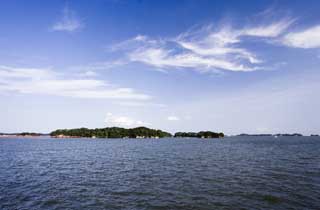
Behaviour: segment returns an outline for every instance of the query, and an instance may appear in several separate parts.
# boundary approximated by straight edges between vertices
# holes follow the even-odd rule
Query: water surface
[[[229,138],[208,140],[194,139],[161,139],[157,140],[147,139],[143,140],[103,139],[0,139],[0,210],[20,209],[151,209],[181,209],[185,210],[222,209],[320,209],[320,137],[281,137],[276,139],[271,137],[233,137]]]

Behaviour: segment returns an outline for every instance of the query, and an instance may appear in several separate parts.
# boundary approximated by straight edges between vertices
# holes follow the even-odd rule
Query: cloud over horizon
[[[148,123],[138,120],[136,120],[130,117],[124,116],[115,115],[115,114],[109,112],[106,117],[105,120],[105,124],[106,122],[108,126],[122,127],[129,128],[143,126],[148,126],[152,124]]]

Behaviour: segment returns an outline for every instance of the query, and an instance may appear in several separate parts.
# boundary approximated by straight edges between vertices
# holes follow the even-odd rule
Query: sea
[[[64,139],[38,138],[0,138],[0,210],[72,209],[77,210],[113,209],[136,210],[208,210],[273,209],[320,210],[320,137],[262,137],[243,136],[241,137],[227,137],[219,139],[176,139],[172,138],[158,139]]]

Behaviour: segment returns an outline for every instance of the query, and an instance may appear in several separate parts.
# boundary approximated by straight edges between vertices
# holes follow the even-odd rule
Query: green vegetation
[[[59,137],[63,138],[68,137],[74,138],[78,137],[97,138],[156,138],[173,137],[170,133],[159,130],[152,129],[144,127],[140,127],[128,129],[124,128],[116,127],[106,127],[108,128],[94,129],[83,128],[73,129],[60,129],[52,132],[49,134],[53,137]],[[217,133],[209,131],[201,131],[197,133],[195,132],[179,132],[175,133],[174,137],[184,137],[205,138],[219,138],[224,137],[224,133]]]
[[[49,134],[53,137],[86,137],[90,138],[94,137],[99,138],[158,138],[169,137],[173,136],[170,133],[159,130],[151,129],[144,127],[140,127],[129,129],[122,128],[116,127],[106,127],[108,128],[94,129],[83,128],[75,129],[60,129],[52,132]]]
[[[26,136],[41,136],[42,134],[31,132],[32,133],[28,132],[21,132],[23,133],[19,133],[15,135]]]
[[[19,133],[0,133],[0,136],[20,136],[24,137],[27,136],[25,137],[30,136],[36,136],[34,137],[39,136],[43,136],[44,134],[32,132],[23,132]]]
[[[219,138],[224,137],[224,134],[222,133],[217,133],[209,131],[201,131],[197,133],[193,132],[179,132],[175,133],[174,137],[184,137],[201,138]]]

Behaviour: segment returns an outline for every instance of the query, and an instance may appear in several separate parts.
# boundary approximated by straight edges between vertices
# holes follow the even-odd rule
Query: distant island
[[[32,132],[22,132],[20,133],[0,133],[0,138],[1,136],[4,137],[35,137],[44,136],[48,134],[44,134]]]
[[[91,129],[86,128],[68,129],[61,129],[51,132],[50,135],[51,137],[60,138],[77,138],[81,137],[92,138],[158,138],[171,137],[173,136],[169,133],[161,130],[152,129],[145,127],[141,127],[126,129],[127,128],[113,127],[109,127],[105,128],[101,128]]]
[[[115,127],[106,127],[108,128],[92,129],[85,128],[71,129],[61,129],[51,132],[49,136],[56,138],[77,138],[81,137],[92,138],[155,138],[174,137],[176,138],[181,137],[204,138],[219,138],[224,137],[224,133],[217,133],[209,131],[201,131],[197,133],[193,132],[178,132],[173,135],[166,131],[152,129],[145,127],[130,128],[130,129]]]
[[[273,136],[277,137],[282,136],[290,136],[288,137],[297,136],[303,136],[302,134],[298,133],[289,134],[285,133],[287,134],[240,134],[236,136]],[[313,136],[312,134],[311,136]]]
[[[220,138],[224,137],[224,134],[222,133],[217,133],[209,131],[201,131],[197,133],[195,132],[179,132],[175,133],[174,137],[178,138],[178,137],[182,138],[184,137],[197,138]]]

